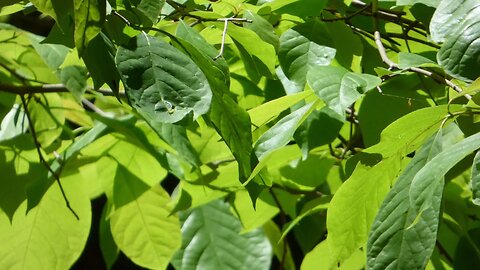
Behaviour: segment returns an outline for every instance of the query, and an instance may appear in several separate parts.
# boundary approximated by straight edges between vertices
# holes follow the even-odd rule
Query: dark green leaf
[[[74,37],[75,45],[78,51],[79,55],[82,55],[85,49],[93,38],[98,35],[101,31],[105,19],[106,9],[106,0],[74,0],[74,16],[75,28]]]
[[[208,116],[217,131],[221,136],[234,155],[239,165],[239,178],[241,182],[245,181],[251,172],[252,137],[251,133],[250,118],[247,112],[243,109],[230,97],[228,89],[229,85],[229,74],[228,67],[223,59],[212,60],[215,55],[214,48],[210,45],[196,32],[185,24],[183,22],[178,29],[181,44],[188,52],[190,56],[202,70],[206,76],[208,81],[211,86],[213,95],[211,107]]]
[[[480,205],[480,151],[476,153],[472,166],[471,179],[472,199],[474,204],[479,205]]]
[[[109,204],[107,203],[104,207],[102,213],[100,221],[99,230],[99,241],[100,247],[107,269],[111,269],[117,258],[119,254],[119,250],[117,246],[114,241],[110,227],[110,222],[108,218],[108,208]]]
[[[116,62],[126,88],[126,92],[132,106],[138,110],[148,121],[169,123],[178,122],[193,111],[194,119],[207,112],[210,106],[211,98],[211,90],[208,82],[204,74],[191,59],[167,43],[158,39],[142,33],[132,40],[128,47],[120,47],[117,53]]]
[[[102,33],[99,33],[88,45],[83,56],[82,56],[86,66],[93,80],[95,89],[99,89],[106,83],[115,94],[118,94],[120,75],[116,67],[115,60],[115,48],[111,41]]]
[[[230,212],[228,204],[218,200],[208,204],[187,212],[181,214],[182,226],[182,246],[173,258],[172,263],[176,269],[186,270],[203,268],[208,269],[269,269],[271,260],[272,250],[270,244],[261,230],[257,230],[244,234],[240,234],[241,224],[239,220]]]

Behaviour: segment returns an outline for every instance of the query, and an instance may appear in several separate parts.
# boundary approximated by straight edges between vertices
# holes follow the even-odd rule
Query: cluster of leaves
[[[111,268],[121,252],[142,268],[165,269],[170,265],[177,269],[268,269],[276,264],[280,269],[401,269],[466,269],[480,262],[480,156],[474,153],[480,146],[480,128],[478,124],[480,77],[480,3],[475,0],[195,0],[3,0],[0,4],[0,123],[0,269],[69,269],[83,252],[92,224],[91,199],[107,197],[99,223],[100,246],[107,267]],[[50,23],[46,37],[31,33],[33,27],[14,26],[12,16],[30,16]]]

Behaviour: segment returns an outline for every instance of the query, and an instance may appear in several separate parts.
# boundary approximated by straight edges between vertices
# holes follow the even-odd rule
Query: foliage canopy
[[[5,0],[0,3],[0,222],[0,269],[71,269],[86,248],[87,238],[97,235],[106,268],[119,267],[116,261],[121,253],[140,267],[155,269],[316,269],[467,269],[480,263],[480,154],[474,154],[480,147],[480,79],[480,2],[473,0],[73,0]],[[92,205],[100,205],[101,211],[92,211]]]

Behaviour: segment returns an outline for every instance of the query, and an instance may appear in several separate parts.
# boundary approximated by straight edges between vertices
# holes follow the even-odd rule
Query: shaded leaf
[[[137,199],[122,207],[115,210],[110,219],[111,232],[116,243],[122,252],[134,262],[139,265],[144,267],[158,269],[166,269],[172,256],[180,246],[181,242],[181,237],[178,217],[169,215],[172,209],[168,206],[169,198],[168,194],[159,186],[155,186],[139,196],[135,196]],[[138,195],[134,189],[131,189],[132,194]]]
[[[102,33],[101,33],[91,40],[86,49],[82,57],[93,81],[95,89],[99,89],[106,83],[116,95],[118,94],[119,86],[120,76],[115,63],[115,48],[111,41]]]
[[[77,101],[81,101],[82,96],[85,92],[87,88],[87,78],[88,73],[86,68],[81,66],[68,66],[60,69],[59,76],[61,81],[72,94],[76,99]]]
[[[188,270],[195,269],[269,269],[270,265],[272,249],[267,239],[261,229],[256,230],[245,234],[240,234],[241,224],[239,220],[230,212],[228,204],[218,200],[181,214],[182,226],[182,246],[176,254],[172,262],[176,269]]]
[[[116,62],[126,88],[126,93],[132,106],[144,116],[147,121],[171,123],[179,121],[192,111],[195,119],[209,110],[212,95],[210,87],[204,74],[191,59],[167,43],[143,33],[136,36],[128,47],[120,47],[117,53]]]
[[[264,41],[274,46],[276,52],[279,48],[279,39],[274,30],[273,25],[261,16],[247,9],[244,13],[244,18],[248,19],[253,21],[250,23],[244,23],[244,27],[253,31]]]
[[[105,19],[106,9],[106,0],[74,0],[74,20],[75,26],[74,37],[75,45],[80,55],[82,55],[85,49],[88,45],[92,39],[100,33]]]
[[[330,66],[317,66],[310,70],[307,75],[307,79],[308,83],[318,97],[320,97],[327,105],[327,106],[340,115],[345,116],[345,111],[350,105],[361,97],[365,93],[381,83],[381,78],[367,74],[358,74],[350,72],[343,68]]]
[[[480,152],[476,153],[472,166],[471,176],[471,180],[472,198],[474,204],[479,205],[480,205]]]

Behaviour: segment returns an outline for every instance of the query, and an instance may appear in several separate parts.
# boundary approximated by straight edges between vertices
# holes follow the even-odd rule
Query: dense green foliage
[[[149,0],[1,0],[0,11],[0,269],[68,269],[75,266],[90,237],[100,247],[105,265],[96,267],[121,268],[116,262],[121,254],[138,266],[153,269],[253,269],[468,269],[480,263],[480,154],[474,154],[480,147],[480,79],[480,3],[476,0]],[[92,211],[99,202],[103,211]]]

